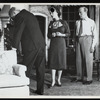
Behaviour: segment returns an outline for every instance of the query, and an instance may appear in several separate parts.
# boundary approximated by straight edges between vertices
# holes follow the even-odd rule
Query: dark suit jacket
[[[45,45],[45,40],[42,34],[37,20],[35,16],[31,13],[26,10],[23,10],[15,16],[14,20],[13,35],[14,33],[13,42],[13,47],[17,48],[18,49],[20,41],[21,41],[22,48],[22,52],[24,55],[24,64],[28,66],[31,64],[32,65],[34,60],[36,57],[38,53],[40,48],[42,48],[43,52],[41,53],[44,53]]]

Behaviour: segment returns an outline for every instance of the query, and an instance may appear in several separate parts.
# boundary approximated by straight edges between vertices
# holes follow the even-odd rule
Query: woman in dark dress
[[[67,68],[66,63],[66,46],[65,37],[69,37],[70,35],[70,30],[68,25],[66,21],[65,20],[61,20],[60,17],[61,13],[59,8],[54,6],[52,6],[49,10],[51,15],[53,19],[54,20],[50,22],[49,27],[48,34],[48,38],[51,40],[50,45],[49,51],[48,54],[48,65],[51,70],[52,80],[51,86],[52,88],[55,84],[56,82],[55,78],[56,80],[56,71],[58,71],[57,85],[60,86],[61,86],[61,80],[62,70]]]

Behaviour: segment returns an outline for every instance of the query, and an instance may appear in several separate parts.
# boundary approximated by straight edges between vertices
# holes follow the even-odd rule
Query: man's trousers
[[[86,77],[87,81],[93,80],[92,79],[93,65],[93,53],[90,53],[90,49],[92,44],[92,36],[82,36],[78,38],[77,37],[76,44],[76,63],[77,75],[77,79],[81,79],[84,80],[85,70],[86,72]]]

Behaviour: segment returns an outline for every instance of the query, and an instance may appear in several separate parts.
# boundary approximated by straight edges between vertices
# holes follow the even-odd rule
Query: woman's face
[[[55,9],[53,12],[50,12],[51,15],[53,19],[54,19],[58,18],[58,14]]]

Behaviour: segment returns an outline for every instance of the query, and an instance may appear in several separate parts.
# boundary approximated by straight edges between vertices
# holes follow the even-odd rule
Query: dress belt
[[[52,37],[55,38],[65,38],[62,36],[55,36],[57,37]]]

